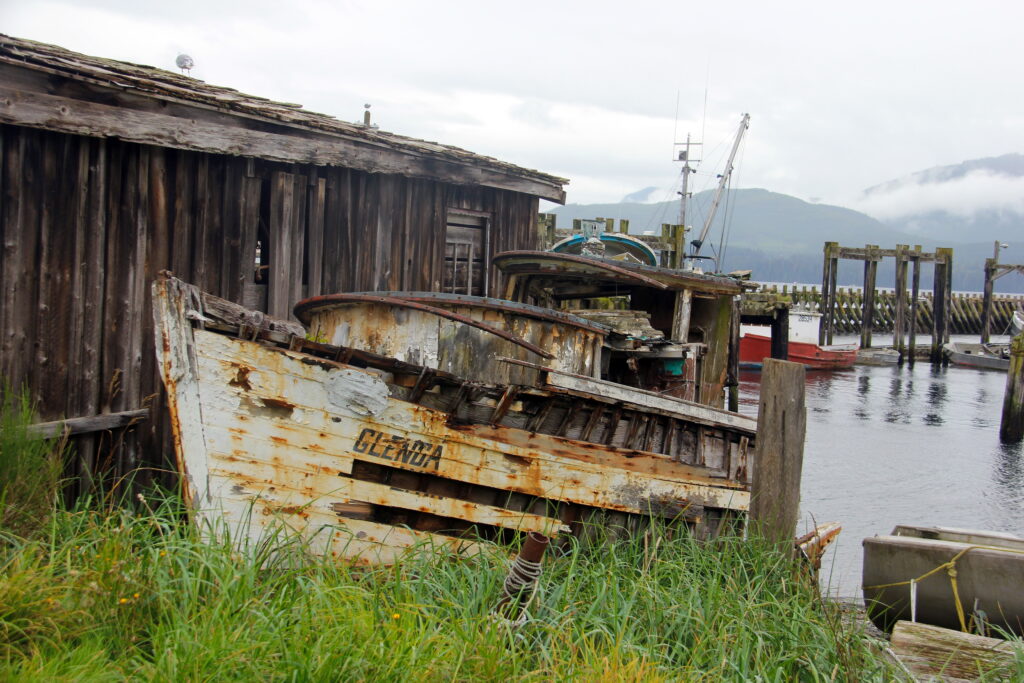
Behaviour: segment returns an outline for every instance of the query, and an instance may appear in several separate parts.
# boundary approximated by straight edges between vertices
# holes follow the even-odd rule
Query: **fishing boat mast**
[[[720,181],[715,194],[701,233],[698,239],[691,242],[693,249],[690,257],[694,258],[698,256],[703,243],[709,231],[721,199],[722,193],[731,176],[736,155],[744,133],[749,126],[750,115],[745,113],[742,118],[736,137],[723,173],[719,177]]]
[[[679,224],[684,232],[686,228],[686,212],[688,197],[689,197],[688,186],[689,174],[697,172],[690,162],[690,149],[691,145],[698,145],[701,143],[691,143],[691,137],[688,133],[684,151],[679,152],[678,159],[684,162],[682,170],[682,187],[681,192]]]
[[[749,126],[750,114],[744,113],[723,173],[719,177],[719,183],[699,237],[691,242],[692,252],[687,256],[687,260],[692,266],[692,262],[699,257],[700,251],[709,231],[717,211],[725,187],[729,181],[734,167],[734,161],[744,134]],[[683,174],[683,183],[681,195],[680,221],[685,230],[685,217],[688,194],[688,178],[690,173],[695,171],[689,164],[689,152],[690,140],[687,136],[687,150],[680,153],[680,158],[684,161]]]

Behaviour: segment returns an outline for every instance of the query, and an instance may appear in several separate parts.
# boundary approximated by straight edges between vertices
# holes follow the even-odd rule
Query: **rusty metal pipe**
[[[544,535],[532,531],[527,534],[519,554],[512,563],[503,585],[502,596],[495,608],[496,614],[517,626],[525,622],[525,606],[534,591],[541,572],[541,561],[551,539]]]

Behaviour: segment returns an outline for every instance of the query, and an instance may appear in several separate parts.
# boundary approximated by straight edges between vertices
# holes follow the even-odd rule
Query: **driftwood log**
[[[999,676],[1004,673],[1009,681],[1012,677],[1015,654],[1015,644],[1004,640],[976,635],[910,621],[899,621],[894,628],[891,639],[892,649],[904,666],[915,676],[923,680],[962,681],[976,681],[981,675]]]

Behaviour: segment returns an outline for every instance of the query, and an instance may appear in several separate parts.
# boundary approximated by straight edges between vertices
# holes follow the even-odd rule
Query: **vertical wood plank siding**
[[[487,213],[490,223],[490,257],[502,250],[537,248],[537,198],[515,192],[364,172],[338,167],[301,166],[205,154],[3,125],[0,130],[0,378],[13,387],[28,386],[42,421],[151,407],[152,419],[122,434],[79,437],[72,471],[88,484],[97,468],[121,475],[140,467],[169,484],[169,435],[162,389],[155,372],[149,283],[158,271],[166,269],[216,295],[286,317],[297,299],[321,293],[388,289],[437,290],[441,287],[447,214],[451,208]],[[258,240],[267,269],[258,273],[254,259]],[[500,274],[491,272],[492,292],[502,292]]]

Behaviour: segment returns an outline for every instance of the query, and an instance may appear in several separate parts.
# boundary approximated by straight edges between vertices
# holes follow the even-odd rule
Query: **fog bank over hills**
[[[891,248],[898,243],[922,245],[927,252],[939,246],[954,247],[954,289],[972,291],[982,289],[984,259],[991,256],[996,239],[1010,246],[1000,252],[1001,263],[1024,263],[1024,155],[1011,154],[929,169],[870,187],[850,202],[851,208],[810,202],[762,189],[731,190],[723,201],[702,253],[717,255],[724,251],[721,270],[752,269],[757,280],[814,283],[821,280],[823,242],[834,241],[847,246],[860,246],[869,243]],[[679,222],[679,204],[677,192],[651,187],[627,195],[622,202],[602,204],[571,204],[554,209],[559,227],[570,227],[574,218],[610,218],[630,220],[630,233],[660,232],[660,224]],[[689,203],[687,223],[700,232],[714,192],[706,191],[696,194]],[[863,277],[860,263],[846,262],[839,271],[841,285],[859,284]],[[1011,274],[996,282],[996,292],[1024,292],[1024,278]],[[888,285],[892,278],[891,260],[879,269],[880,286]],[[922,287],[930,287],[930,271],[924,269]],[[728,225],[723,248],[723,223]]]
[[[896,228],[923,238],[961,242],[985,239],[1009,242],[1024,238],[1024,154],[1008,154],[1003,156],[966,161],[959,164],[932,168],[869,188],[852,202],[851,206]]]

